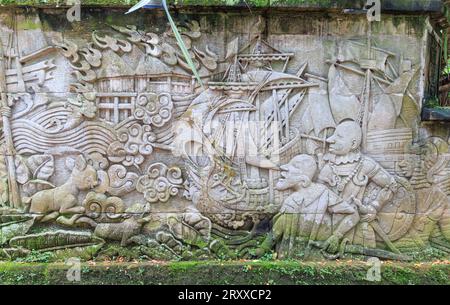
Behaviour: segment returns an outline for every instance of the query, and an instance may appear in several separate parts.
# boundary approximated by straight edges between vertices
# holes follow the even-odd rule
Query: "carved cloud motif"
[[[100,182],[99,186],[95,189],[97,193],[107,193],[114,196],[121,196],[125,195],[130,192],[134,191],[138,177],[137,173],[127,171],[127,170],[123,165],[119,164],[113,164],[106,170],[99,170],[98,175]]]
[[[155,142],[156,138],[155,134],[151,131],[151,127],[148,125],[142,125],[135,123],[128,127],[120,129],[118,132],[118,140],[111,143],[108,149],[108,159],[113,162],[119,163],[120,161],[124,166],[129,166],[133,165],[138,166],[144,162],[144,156],[150,155],[153,151],[153,143]]]
[[[163,163],[153,163],[147,170],[147,174],[140,177],[137,182],[136,189],[139,192],[144,194],[146,201],[150,203],[163,202],[167,202],[171,196],[178,195],[179,189],[183,187],[183,182],[181,169],[176,166],[169,168]]]
[[[170,94],[164,93],[158,95],[153,93],[143,93],[138,96],[136,108],[134,112],[134,117],[139,120],[141,120],[146,124],[153,125],[157,127],[161,127],[169,121],[172,117],[173,103]]]

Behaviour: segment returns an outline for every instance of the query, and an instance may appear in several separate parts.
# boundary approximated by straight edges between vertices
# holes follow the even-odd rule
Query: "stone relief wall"
[[[49,252],[56,258],[75,256],[100,259],[127,252],[132,256],[150,259],[251,258],[270,256],[274,258],[327,259],[372,256],[384,259],[411,260],[415,252],[431,247],[445,253],[450,253],[450,161],[448,132],[436,132],[419,122],[429,35],[424,17],[391,16],[374,25],[357,16],[214,14],[181,14],[178,19],[182,35],[201,77],[201,83],[194,78],[163,16],[155,13],[123,17],[122,12],[112,12],[109,18],[97,10],[88,13],[82,24],[69,24],[60,11],[16,12],[0,13],[0,79],[2,126],[0,166],[0,257],[13,260],[37,252]]]

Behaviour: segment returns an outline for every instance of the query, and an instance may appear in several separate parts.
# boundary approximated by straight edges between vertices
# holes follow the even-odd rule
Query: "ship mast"
[[[364,153],[367,149],[367,138],[369,118],[370,113],[373,107],[372,104],[371,88],[372,78],[372,70],[376,70],[377,60],[372,58],[372,20],[368,19],[367,44],[367,59],[361,59],[361,69],[366,70],[365,75],[365,85],[362,98],[363,102],[363,105],[361,105],[358,121],[361,126],[363,135],[362,148]]]

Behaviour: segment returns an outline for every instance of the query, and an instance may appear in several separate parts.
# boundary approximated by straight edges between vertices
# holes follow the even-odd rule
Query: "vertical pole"
[[[290,91],[286,92],[285,107],[285,132],[286,142],[287,144],[290,140],[290,128],[289,115],[290,117],[289,109],[290,105],[289,96],[289,92]]]
[[[363,148],[363,152],[365,152],[367,148],[367,138],[368,126],[369,114],[371,94],[371,80],[372,74],[370,69],[368,69],[366,73],[365,96],[364,108],[364,112],[362,122],[363,143],[362,148]]]
[[[372,51],[371,53],[372,45],[371,39],[372,33],[371,21],[368,21],[368,59],[371,59]]]
[[[5,61],[5,56],[1,39],[0,40],[0,98],[1,112],[3,123],[3,129],[6,147],[6,160],[8,172],[8,181],[10,206],[14,208],[18,208],[21,206],[21,202],[20,198],[19,191],[16,179],[16,172],[14,160],[14,146],[12,138],[11,128],[10,124],[11,110],[8,104],[7,97],[6,72]]]
[[[371,99],[371,82],[372,74],[369,66],[366,72],[365,96],[364,102],[364,106],[362,122],[363,143],[362,144],[363,152],[365,152],[367,148],[367,138],[369,114]],[[372,44],[371,40],[372,32],[371,21],[368,21],[368,60],[372,59]]]
[[[444,55],[445,65],[448,66],[448,33],[449,35],[448,29],[446,29],[443,34],[444,36],[444,45],[443,43]]]
[[[272,92],[272,99],[274,110],[274,123],[276,124],[277,128],[277,132],[274,139],[276,139],[275,140],[280,138],[282,131],[282,120],[281,118],[279,105],[278,101],[278,97],[276,89],[273,89]]]
[[[114,97],[113,98],[113,115],[114,123],[117,124],[119,123],[119,118],[120,120],[119,113],[119,98],[120,97],[116,96]]]

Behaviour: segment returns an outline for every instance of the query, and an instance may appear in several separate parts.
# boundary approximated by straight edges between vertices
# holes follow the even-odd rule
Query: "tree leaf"
[[[50,177],[54,172],[54,160],[52,155],[42,154],[44,155],[34,155],[28,158],[27,163],[30,170],[32,174],[32,179],[35,179],[48,180]]]
[[[15,159],[16,175],[16,179],[20,184],[24,184],[28,182],[30,177],[30,172],[23,158],[19,156],[18,155]]]
[[[37,184],[41,184],[49,186],[53,188],[57,187],[56,186],[49,182],[44,180],[38,179],[33,179],[29,181],[28,182],[28,183]]]

